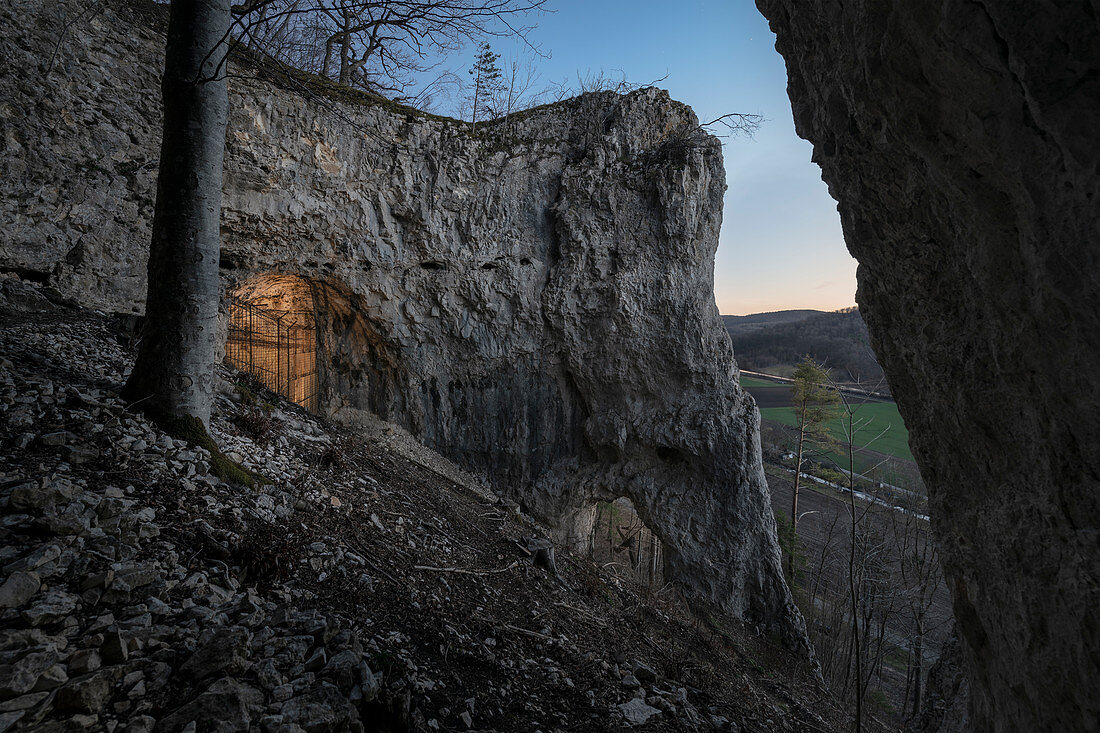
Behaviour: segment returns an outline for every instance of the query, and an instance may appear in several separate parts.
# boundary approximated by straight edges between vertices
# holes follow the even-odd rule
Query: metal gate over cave
[[[271,390],[313,412],[317,411],[319,398],[317,356],[317,336],[314,312],[295,310],[280,311],[268,309],[238,298],[229,298],[229,323],[226,346],[226,359],[236,368],[252,375]]]

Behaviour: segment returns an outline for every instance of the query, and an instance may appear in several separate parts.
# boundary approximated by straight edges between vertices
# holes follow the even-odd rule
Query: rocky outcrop
[[[595,94],[525,113],[471,135],[462,124],[406,110],[300,93],[290,79],[267,83],[241,67],[232,82],[224,193],[222,266],[227,287],[253,293],[292,277],[310,285],[324,346],[325,412],[353,421],[367,411],[402,426],[464,467],[488,474],[495,487],[556,528],[561,537],[584,543],[596,500],[627,496],[665,544],[666,576],[801,644],[802,623],[783,581],[757,439],[758,418],[753,402],[739,390],[731,348],[712,298],[712,272],[724,186],[720,143],[701,131],[693,111],[652,88],[626,96]],[[158,136],[157,73],[162,38],[144,27],[128,27],[113,4],[71,28],[48,75],[38,51],[56,42],[54,19],[68,12],[64,3],[19,0],[4,7],[1,46],[8,64],[42,67],[40,76],[3,75],[4,216],[14,223],[0,235],[2,267],[40,278],[81,302],[106,309],[140,311]]]
[[[964,733],[971,728],[968,716],[969,700],[969,684],[964,666],[962,649],[957,633],[952,628],[939,656],[928,672],[920,719],[914,727],[922,733]]]
[[[970,0],[912,3],[757,0],[778,38],[776,47],[786,59],[796,127],[815,147],[814,155],[839,206],[848,247],[860,263],[858,302],[910,433],[912,446],[931,495],[932,514],[971,678],[972,724],[979,730],[1095,730],[1100,724],[1096,682],[1100,677],[1100,551],[1097,540],[1100,493],[1100,390],[1094,377],[1100,349],[1100,223],[1097,128],[1100,123],[1100,41],[1096,13],[1085,4],[1003,3]]]

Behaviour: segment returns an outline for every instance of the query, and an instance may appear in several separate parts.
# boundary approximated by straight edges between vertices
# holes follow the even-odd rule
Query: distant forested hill
[[[731,336],[737,363],[743,369],[788,376],[802,356],[807,354],[831,368],[837,381],[859,381],[874,386],[884,379],[882,371],[870,347],[866,327],[857,309],[853,308],[834,312],[807,310],[782,311],[741,316],[721,316]]]

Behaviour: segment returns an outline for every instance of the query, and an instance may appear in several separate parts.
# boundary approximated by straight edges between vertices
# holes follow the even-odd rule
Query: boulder
[[[247,658],[248,646],[248,631],[236,626],[235,628],[221,628],[205,634],[199,647],[181,667],[180,671],[184,674],[199,679],[213,676],[238,675],[250,666]]]
[[[62,713],[75,713],[92,714],[99,713],[109,700],[115,680],[115,675],[109,670],[100,670],[77,678],[70,681],[57,691],[54,703],[56,709]]]
[[[193,722],[195,730],[213,733],[238,733],[250,730],[254,716],[262,707],[264,700],[263,693],[232,678],[222,678],[212,684],[193,700],[172,711],[158,722],[155,729],[167,733],[175,733]]]
[[[307,733],[327,733],[338,730],[347,724],[352,714],[352,709],[346,697],[333,685],[322,682],[313,686],[305,693],[292,698],[283,704],[280,713],[285,722],[299,726]]]

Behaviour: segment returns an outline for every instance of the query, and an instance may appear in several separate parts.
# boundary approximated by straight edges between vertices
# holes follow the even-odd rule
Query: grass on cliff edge
[[[770,387],[783,386],[783,384],[779,382],[771,381],[758,378],[745,376],[742,374],[740,377],[740,385],[743,387]]]

